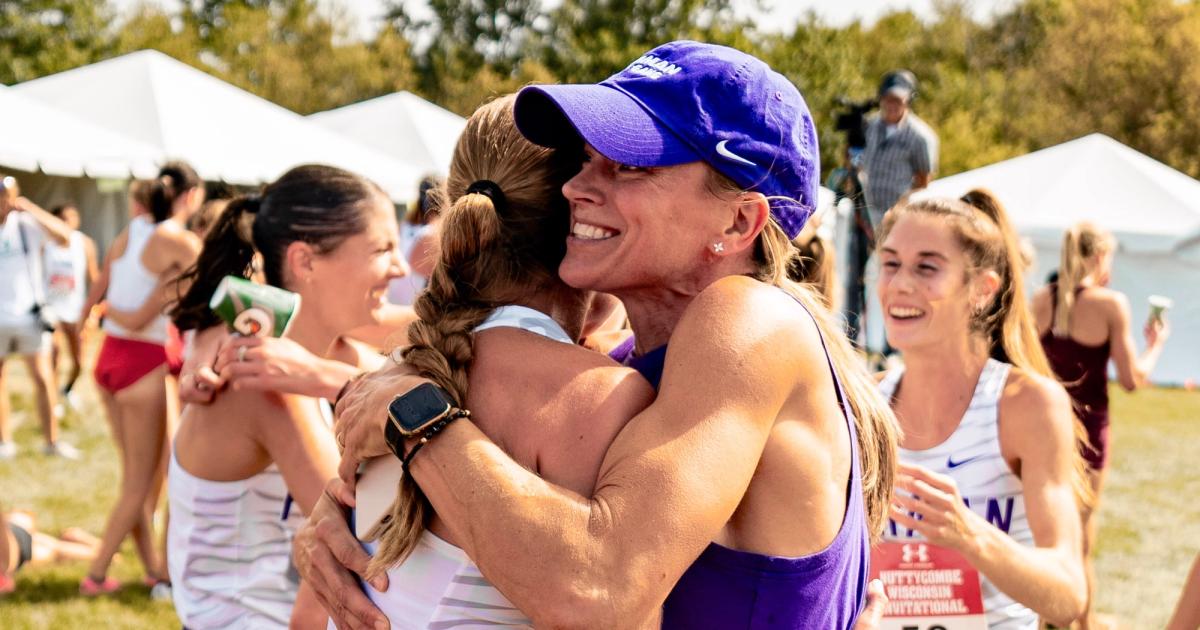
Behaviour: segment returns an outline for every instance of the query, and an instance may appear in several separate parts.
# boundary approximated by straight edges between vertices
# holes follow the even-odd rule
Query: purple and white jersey
[[[921,466],[954,479],[965,502],[970,509],[1023,545],[1034,547],[1033,536],[1027,519],[1021,481],[1011,470],[1001,453],[998,429],[998,405],[1011,368],[1009,364],[989,359],[981,373],[968,409],[953,434],[939,445],[923,450],[898,449],[901,461]],[[1036,630],[1038,618],[1035,613],[998,590],[987,578],[980,575],[983,603],[990,630]],[[890,541],[905,541],[923,538],[918,534],[890,520],[883,537]],[[879,385],[881,393],[888,399],[892,398],[905,371],[901,367],[888,373]]]

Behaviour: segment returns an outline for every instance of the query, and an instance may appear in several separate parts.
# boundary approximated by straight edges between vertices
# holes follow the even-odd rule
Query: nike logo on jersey
[[[967,464],[971,462],[979,459],[983,457],[981,454],[976,456],[967,458],[956,462],[953,460],[953,456],[949,456],[947,460],[947,466],[950,470]]]
[[[728,140],[723,140],[716,145],[716,150],[718,154],[728,159],[746,164],[752,166],[757,166],[755,163],[740,156],[730,151],[727,147]]]

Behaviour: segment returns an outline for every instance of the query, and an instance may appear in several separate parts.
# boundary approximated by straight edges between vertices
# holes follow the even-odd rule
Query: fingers
[[[882,582],[878,579],[874,579],[868,584],[866,605],[855,625],[855,630],[877,630],[880,626],[888,601]]]
[[[353,575],[343,567],[329,549],[318,546],[312,552],[310,558],[310,569],[311,577],[307,577],[314,592],[339,629],[345,628],[366,630],[385,629],[391,627],[387,619],[370,601],[362,591]]]
[[[916,500],[927,505],[933,510],[941,512],[950,511],[955,508],[955,503],[958,499],[956,493],[948,493],[931,485],[922,480],[916,479],[902,475],[898,475],[896,481],[896,487],[913,495]],[[907,498],[897,494],[896,499]]]
[[[363,459],[358,456],[355,449],[348,448],[343,452],[338,471],[339,479],[342,483],[343,490],[338,495],[343,502],[349,505],[355,505],[354,494],[358,469]],[[347,491],[349,496],[344,496]]]
[[[957,494],[957,485],[953,478],[948,476],[936,473],[924,467],[910,464],[900,463],[897,468],[901,476],[907,476],[922,481],[943,493],[953,494]]]

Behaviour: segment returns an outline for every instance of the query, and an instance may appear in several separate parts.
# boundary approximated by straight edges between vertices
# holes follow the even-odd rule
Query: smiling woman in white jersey
[[[1082,461],[1077,453],[1069,397],[1051,377],[1027,308],[1017,242],[1002,206],[987,192],[973,191],[961,200],[929,199],[893,207],[882,224],[879,251],[882,269],[877,286],[889,342],[903,354],[904,366],[884,375],[880,388],[891,400],[905,435],[901,443],[898,491],[885,539],[897,541],[923,540],[961,553],[979,573],[988,628],[1034,630],[1040,618],[1066,626],[1082,612],[1085,600],[1077,503],[1082,486]]]
[[[324,616],[315,608],[299,606],[300,581],[290,566],[291,537],[333,474],[337,459],[335,444],[327,423],[327,404],[313,397],[229,389],[208,405],[189,405],[184,412],[171,455],[168,487],[171,507],[169,564],[176,612],[188,628],[252,629],[324,626]],[[258,194],[234,199],[208,232],[199,260],[182,276],[191,286],[170,312],[180,330],[201,330],[223,324],[209,306],[211,296],[225,276],[253,277],[253,259],[260,258],[265,283],[297,293],[301,304],[285,335],[314,356],[329,356],[340,334],[358,327],[378,324],[388,283],[403,274],[397,243],[397,228],[391,202],[377,185],[353,173],[327,166],[309,165],[294,167]],[[295,498],[295,507],[285,508],[285,494]]]

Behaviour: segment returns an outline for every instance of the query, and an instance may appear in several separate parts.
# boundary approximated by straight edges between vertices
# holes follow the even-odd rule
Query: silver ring
[[[247,350],[247,346],[239,346],[237,354],[237,362],[245,362],[245,357]]]

